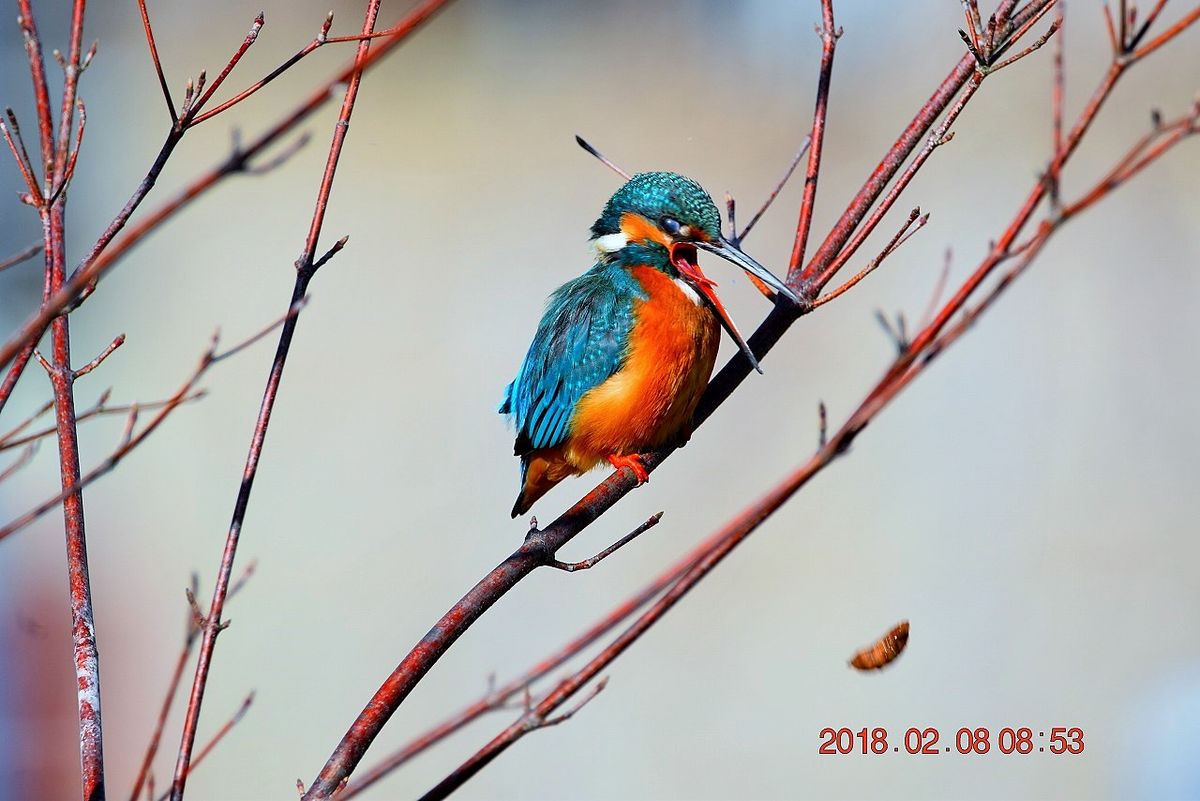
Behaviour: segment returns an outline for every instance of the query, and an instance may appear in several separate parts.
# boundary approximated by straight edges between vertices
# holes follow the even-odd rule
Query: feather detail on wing
[[[551,297],[529,350],[515,380],[509,385],[499,411],[514,417],[517,434],[514,452],[521,457],[535,449],[555,447],[568,437],[570,423],[580,399],[619,370],[625,358],[633,317],[633,300],[645,296],[636,280],[619,266],[599,265],[558,289]]]

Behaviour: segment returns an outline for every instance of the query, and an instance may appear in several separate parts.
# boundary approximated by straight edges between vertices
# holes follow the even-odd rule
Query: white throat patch
[[[682,278],[677,278],[673,280],[680,289],[695,305],[700,306],[705,302],[692,286],[692,285]]]
[[[618,232],[601,236],[597,238],[593,241],[593,246],[600,255],[615,253],[623,249],[628,243],[628,238],[622,230]]]

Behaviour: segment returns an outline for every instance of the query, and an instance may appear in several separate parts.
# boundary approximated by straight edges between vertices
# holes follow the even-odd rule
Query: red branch
[[[819,71],[814,114],[809,141],[811,143],[805,177],[804,191],[793,249],[789,263],[788,277],[792,278],[803,261],[815,206],[816,193],[821,161],[836,43],[843,31],[834,27],[832,0],[822,0],[822,26],[817,30],[823,44]]]
[[[534,707],[496,736],[420,799],[430,801],[446,798],[532,729],[530,721],[545,721],[641,637],[717,565],[813,477],[847,451],[856,436],[953,341],[957,340],[1033,261],[1051,235],[1061,228],[1074,213],[1047,217],[1030,242],[1015,249],[989,253],[977,271],[990,271],[1019,251],[1021,258],[974,308],[966,308],[967,295],[960,291],[901,353],[889,371],[867,395],[844,425],[806,462],[687,556],[692,566],[631,625],[583,667],[561,682]],[[1150,149],[1140,141],[1112,172],[1138,172],[1188,135],[1200,132],[1200,108],[1166,127],[1160,141]],[[1107,197],[1118,185],[1109,174],[1084,199]],[[946,328],[949,319],[965,311],[957,325]],[[1080,210],[1094,203],[1094,199],[1067,207]],[[1011,225],[1016,226],[1023,217],[1023,208]],[[1045,185],[1040,180],[1036,192]]]
[[[359,67],[352,63],[341,70],[251,144],[237,150],[221,165],[196,179],[180,194],[126,233],[120,240],[114,241],[154,185],[182,136],[180,132],[173,127],[150,169],[126,204],[102,234],[62,288],[45,302],[40,310],[23,324],[0,348],[0,365],[13,363],[9,374],[18,376],[31,355],[33,344],[42,336],[53,317],[80,301],[106,272],[139,241],[201,194],[230,174],[253,171],[247,167],[248,161],[292,129],[327,102],[335,88],[349,80],[357,67],[364,70],[380,61],[452,0],[424,0],[387,32]],[[0,406],[7,397],[3,390],[10,385],[7,379],[0,387]]]
[[[447,612],[400,663],[358,715],[305,795],[306,800],[330,797],[352,772],[377,734],[418,682],[458,638],[503,595],[537,567],[551,563],[557,550],[634,487],[634,479],[617,471],[545,530],[529,532],[522,547],[496,567]],[[922,138],[976,71],[975,59],[967,53],[924,106],[853,199],[793,286],[801,285],[819,275],[830,265]],[[693,423],[699,426],[745,378],[750,368],[747,358],[735,356],[712,381]],[[766,353],[797,318],[801,310],[780,303],[749,341],[756,354]],[[1054,0],[1034,0],[1004,23],[998,41],[1011,45],[1016,37],[1005,38],[1009,30],[1027,30],[1029,20],[1045,12]],[[673,451],[669,448],[643,456],[643,464],[652,471]],[[1085,117],[1078,131],[1073,131],[1066,150],[1072,150],[1092,118]],[[988,46],[997,41],[994,31]],[[956,114],[969,97],[960,102]],[[944,325],[944,319],[930,325]]]
[[[243,472],[208,614],[202,627],[203,636],[186,714],[171,791],[171,801],[182,801],[216,638],[224,627],[221,618],[242,528],[271,416],[298,319],[294,314],[284,324],[267,382]],[[337,167],[362,79],[363,68],[371,46],[371,39],[365,38],[358,45],[355,68],[345,91],[342,107],[335,127],[311,222],[302,253],[295,265],[297,271],[290,306],[294,307],[304,297],[310,282],[321,265],[344,246],[346,239],[341,239],[321,260],[314,260]],[[381,0],[369,0],[362,31],[364,37],[373,31]]]
[[[198,397],[194,386],[211,366],[239,352],[275,329],[293,319],[301,306],[297,303],[284,317],[248,339],[221,353],[216,352],[218,338],[214,334],[210,346],[201,357],[196,367],[181,387],[171,397],[157,405],[162,408],[140,431],[134,432],[141,408],[136,404],[130,405],[124,433],[118,446],[98,465],[82,477],[76,476],[70,487],[64,487],[62,492],[40,503],[31,510],[0,527],[0,541],[23,528],[65,500],[78,495],[80,490],[114,469],[131,452],[143,443],[166,419],[177,407]],[[52,383],[58,380],[59,366],[55,364],[48,366],[47,372],[51,375]],[[109,409],[90,410],[88,414],[100,414]],[[20,441],[27,441],[39,435],[34,435]],[[75,423],[82,418],[72,417]]]

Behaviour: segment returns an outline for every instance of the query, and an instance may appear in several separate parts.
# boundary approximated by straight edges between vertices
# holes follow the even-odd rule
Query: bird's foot
[[[641,456],[637,454],[619,455],[613,455],[607,456],[607,461],[616,469],[629,468],[633,473],[639,485],[643,484],[648,482],[649,478],[648,472],[642,463]]]

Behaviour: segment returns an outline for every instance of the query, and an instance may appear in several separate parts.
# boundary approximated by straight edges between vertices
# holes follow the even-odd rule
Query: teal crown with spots
[[[667,216],[695,230],[699,229],[714,240],[720,235],[721,221],[717,208],[709,194],[694,180],[671,172],[637,173],[610,198],[601,215],[591,228],[592,238],[620,232],[620,217],[629,212],[639,213],[654,223]]]

